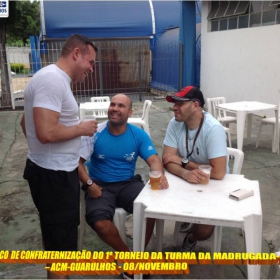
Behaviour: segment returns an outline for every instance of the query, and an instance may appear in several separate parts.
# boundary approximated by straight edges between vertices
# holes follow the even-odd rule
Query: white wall
[[[9,57],[10,63],[18,63],[29,64],[29,54],[31,51],[30,47],[7,47],[7,49],[9,53]]]
[[[277,91],[280,90],[280,24],[276,25],[214,32],[207,32],[208,26],[207,16],[208,14],[208,2],[203,1],[202,8],[201,52],[201,89],[205,98],[222,96],[226,97],[226,102],[243,101],[250,101],[252,100],[275,104],[279,104],[280,93]]]

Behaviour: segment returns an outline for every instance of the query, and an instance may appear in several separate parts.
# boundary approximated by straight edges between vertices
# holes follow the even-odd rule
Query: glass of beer
[[[163,174],[159,171],[150,171],[149,173],[151,188],[153,190],[159,190],[159,185],[160,179],[162,175]]]
[[[206,174],[207,174],[207,178],[203,177],[202,179],[201,177],[200,184],[204,184],[204,185],[209,183],[210,176],[212,167],[209,165],[199,165],[199,169],[202,171]]]

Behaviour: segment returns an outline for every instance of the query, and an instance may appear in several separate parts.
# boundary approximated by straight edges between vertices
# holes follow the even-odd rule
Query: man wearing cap
[[[163,160],[164,166],[169,172],[181,177],[189,183],[197,184],[207,175],[197,168],[202,164],[210,164],[212,168],[210,177],[213,179],[222,180],[228,170],[227,161],[227,151],[226,134],[221,124],[210,114],[203,111],[204,99],[202,92],[198,88],[191,86],[187,86],[175,95],[166,97],[166,101],[174,103],[173,109],[175,116],[169,123],[164,141]],[[187,233],[182,246],[182,252],[191,251],[198,241],[206,240],[210,237],[214,229],[214,226],[208,225],[194,224]]]

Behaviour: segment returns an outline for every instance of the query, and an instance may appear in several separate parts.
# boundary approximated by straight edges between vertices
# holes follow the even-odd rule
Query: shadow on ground
[[[42,250],[38,215],[31,199],[28,186],[22,175],[25,164],[27,149],[27,144],[19,124],[21,119],[22,111],[0,111],[0,243],[0,250]],[[260,185],[263,215],[263,252],[279,250],[280,246],[280,210],[279,203],[280,199],[279,184],[280,178],[279,155],[271,152],[272,131],[271,127],[264,127],[258,150],[254,147],[260,119],[254,116],[253,121],[252,138],[251,145],[246,145],[246,140],[244,148],[245,158],[242,171],[246,178],[259,181]],[[155,279],[242,279],[246,278],[247,272],[246,266],[196,265],[190,265],[190,275],[163,275],[151,276]],[[155,100],[152,105],[150,113],[150,120],[151,136],[160,156],[162,152],[162,145],[167,125],[173,114],[170,108],[170,104],[162,100]],[[0,264],[0,279],[31,279],[46,278],[46,272],[43,265],[23,264]],[[239,230],[234,228],[223,228],[222,252],[245,252],[244,242]],[[109,247],[101,241],[87,225],[85,237],[84,249],[92,251],[112,251]],[[179,251],[184,235],[180,233],[180,239],[176,248],[171,245],[174,226],[174,222],[166,221],[165,226],[163,250],[172,252]],[[126,222],[127,236],[127,242],[132,248],[132,217],[130,216]],[[210,241],[199,242],[195,249],[196,253],[210,251]],[[148,169],[144,161],[138,159],[137,172],[143,175],[146,181]],[[86,276],[73,275],[69,278],[91,278],[101,279],[114,278],[118,279],[122,276],[100,276],[96,275]],[[134,103],[135,114],[141,115],[143,103]],[[261,278],[266,280],[268,272],[268,266],[261,266]],[[236,147],[236,140],[234,132],[237,126],[231,124],[233,147]],[[152,250],[151,244],[147,250]]]

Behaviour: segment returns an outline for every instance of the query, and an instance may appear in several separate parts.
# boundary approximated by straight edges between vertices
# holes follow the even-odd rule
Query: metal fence
[[[156,92],[157,95],[166,95],[170,90],[168,78],[174,80],[174,75],[179,75],[179,69],[175,68],[178,73],[169,73],[170,65],[166,70],[166,74],[164,78],[166,85],[166,90],[164,87],[159,91],[151,91],[152,71],[152,65],[155,65],[156,60],[161,61],[166,61],[167,65],[178,64],[178,55],[171,54],[163,57],[158,56],[153,58],[150,49],[150,38],[138,39],[95,40],[95,44],[98,48],[98,53],[93,74],[87,76],[85,83],[72,83],[72,87],[73,93],[78,103],[89,101],[92,96],[106,95],[111,96],[117,93],[124,93],[130,95],[134,101],[141,101],[148,98],[153,98]],[[11,90],[14,95],[15,105],[22,106],[23,92],[26,85],[36,70],[47,65],[54,63],[58,60],[64,40],[49,40],[44,43],[43,48],[33,49],[30,47],[18,47],[6,48],[8,57],[9,66],[14,70],[11,74]],[[34,53],[39,55],[40,65],[38,69],[38,61],[34,61]],[[24,64],[24,69],[14,68],[15,63]],[[170,49],[170,44],[165,47]]]

